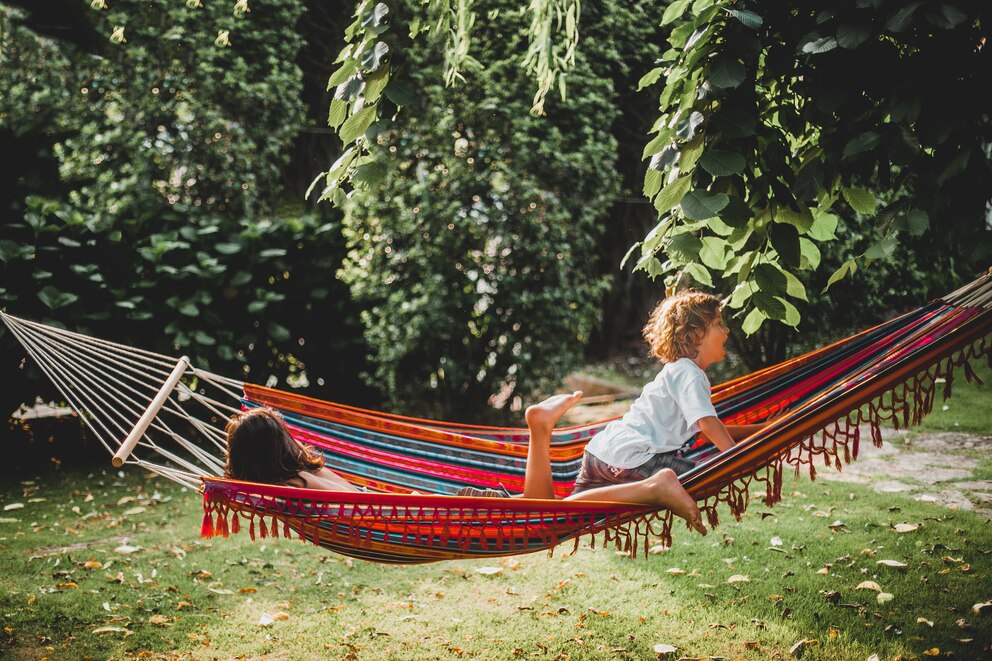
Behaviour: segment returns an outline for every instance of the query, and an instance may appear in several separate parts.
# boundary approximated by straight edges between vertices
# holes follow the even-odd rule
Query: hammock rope
[[[203,537],[226,536],[246,528],[250,536],[299,537],[336,552],[373,561],[409,564],[456,558],[515,554],[547,549],[603,531],[605,541],[632,555],[654,543],[671,544],[672,513],[630,503],[451,497],[461,486],[500,487],[522,493],[528,438],[526,429],[487,427],[427,420],[371,411],[242,382],[185,365],[179,368],[175,358],[1,314],[1,319],[112,456],[155,401],[174,368],[183,374],[124,460],[204,493]],[[721,419],[732,425],[759,422],[784,409],[788,413],[725,453],[699,443],[689,455],[701,463],[680,479],[697,500],[711,525],[717,525],[720,503],[739,519],[757,488],[769,506],[780,500],[785,471],[816,477],[816,464],[839,469],[857,458],[864,430],[880,446],[882,423],[904,427],[918,423],[934,406],[940,381],[949,397],[957,368],[970,380],[978,379],[969,361],[992,358],[992,271],[987,275],[930,304],[828,346],[714,387],[713,400]],[[367,493],[331,492],[223,480],[224,425],[231,412],[268,405],[281,411],[293,437],[323,453],[327,465]],[[586,444],[608,421],[555,430],[551,450],[555,494],[560,497],[570,493]]]

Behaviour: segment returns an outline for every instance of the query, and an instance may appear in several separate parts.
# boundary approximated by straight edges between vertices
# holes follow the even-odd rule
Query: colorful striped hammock
[[[251,536],[299,537],[344,555],[378,562],[411,564],[450,559],[530,553],[601,532],[620,549],[633,554],[652,543],[671,544],[672,513],[645,506],[605,502],[459,497],[450,495],[463,486],[496,487],[522,492],[527,445],[527,430],[461,425],[379,413],[226,379],[167,358],[2,315],[8,325],[101,440],[112,431],[107,447],[115,456],[204,491],[203,537],[226,536],[246,527]],[[700,504],[711,525],[717,525],[717,505],[723,502],[738,519],[748,506],[753,485],[764,484],[764,502],[770,506],[780,499],[785,466],[815,478],[817,461],[838,468],[856,458],[865,426],[876,446],[881,443],[879,426],[889,420],[898,427],[915,424],[934,407],[937,383],[944,381],[944,397],[950,396],[955,369],[962,366],[968,379],[977,378],[968,362],[982,357],[992,363],[992,272],[941,300],[821,349],[713,388],[718,415],[729,425],[761,422],[784,408],[788,413],[724,454],[702,443],[692,450],[699,465],[680,479]],[[368,493],[330,492],[220,479],[222,463],[203,446],[223,449],[222,423],[235,408],[267,406],[280,410],[295,438],[321,451],[328,466]],[[555,431],[552,443],[552,472],[558,497],[571,492],[585,443],[609,421]],[[91,379],[84,381],[82,394],[69,388],[93,360],[112,361],[127,373],[116,389]],[[159,379],[139,395],[136,374],[150,369]],[[126,411],[107,422],[98,422],[109,398]],[[161,465],[138,457],[138,450],[155,452],[169,461]],[[212,388],[238,400],[235,407],[209,394]],[[189,427],[203,437],[195,444],[178,432]],[[164,402],[153,414],[157,398]]]

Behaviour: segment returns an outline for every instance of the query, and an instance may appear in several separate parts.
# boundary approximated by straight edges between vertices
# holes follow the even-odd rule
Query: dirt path
[[[834,481],[868,484],[880,493],[902,493],[918,500],[940,504],[949,508],[967,510],[992,518],[992,479],[976,479],[975,472],[983,458],[992,458],[992,437],[953,432],[927,432],[883,430],[883,446],[876,449],[870,442],[862,443],[859,458],[839,472],[818,467],[818,478]],[[576,425],[622,415],[632,402],[628,400],[577,407],[568,413],[565,424]],[[861,438],[871,438],[867,431]]]

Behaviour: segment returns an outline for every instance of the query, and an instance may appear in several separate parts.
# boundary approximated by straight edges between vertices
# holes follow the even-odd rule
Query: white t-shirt
[[[717,415],[711,399],[710,384],[704,371],[689,358],[682,358],[674,362],[667,363],[652,382],[646,385],[627,413],[620,419],[614,421],[592,438],[586,447],[587,451],[607,464],[624,469],[634,468],[646,462],[656,454],[675,451],[699,431],[698,421],[704,417]]]

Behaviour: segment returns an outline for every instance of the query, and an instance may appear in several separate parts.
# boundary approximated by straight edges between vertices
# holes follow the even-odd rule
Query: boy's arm
[[[734,438],[726,427],[717,416],[707,416],[698,420],[701,432],[712,444],[722,451],[726,451],[735,445]]]
[[[742,440],[764,428],[771,421],[780,417],[781,413],[760,424],[738,425],[724,425],[715,415],[699,419],[699,423],[701,431],[707,439],[722,451],[730,448],[738,441]],[[717,438],[721,438],[721,442],[717,442]]]

